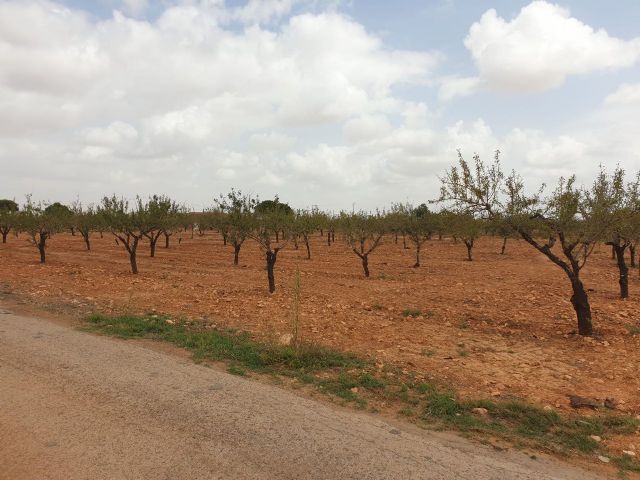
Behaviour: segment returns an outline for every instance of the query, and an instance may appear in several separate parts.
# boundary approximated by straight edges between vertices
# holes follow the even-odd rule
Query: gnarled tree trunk
[[[267,251],[266,254],[267,271],[269,290],[270,293],[274,293],[276,289],[274,272],[274,268],[277,258],[277,252],[271,251]]]
[[[241,248],[241,244],[236,243],[235,245],[234,243],[234,265],[238,265],[239,263],[239,255]]]
[[[591,336],[593,332],[591,311],[587,293],[580,279],[574,276],[575,277],[570,277],[572,285],[573,293],[571,298],[571,302],[574,308],[577,317],[578,325],[578,334],[586,336]]]
[[[628,278],[628,268],[625,259],[625,255],[626,245],[622,244],[614,245],[615,253],[616,251],[617,264],[619,271],[619,275],[620,297],[624,299],[629,297]]]

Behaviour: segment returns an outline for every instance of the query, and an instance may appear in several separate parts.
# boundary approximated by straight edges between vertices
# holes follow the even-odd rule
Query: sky
[[[211,206],[215,197],[234,188],[267,199],[276,196],[296,208],[318,207],[330,211],[383,208],[394,202],[421,203],[438,197],[440,175],[456,161],[458,149],[469,159],[476,153],[489,161],[499,148],[504,169],[520,172],[531,191],[543,183],[552,186],[560,176],[577,175],[578,181],[589,185],[601,165],[610,170],[620,164],[631,176],[640,169],[640,8],[638,0],[592,0],[542,1],[498,0],[350,0],[0,0],[0,198],[15,198],[20,204],[28,193],[36,200],[93,203],[112,193],[130,198],[158,193],[167,194],[195,210]]]

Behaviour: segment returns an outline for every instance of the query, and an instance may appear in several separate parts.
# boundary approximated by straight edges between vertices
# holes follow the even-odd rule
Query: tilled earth
[[[37,249],[23,237],[12,237],[0,249],[3,291],[42,306],[68,306],[81,314],[88,311],[142,313],[152,311],[198,319],[276,339],[291,331],[291,296],[295,268],[300,270],[302,289],[300,330],[303,339],[377,358],[379,362],[399,365],[427,380],[445,383],[466,397],[521,398],[562,410],[570,409],[568,395],[615,400],[618,410],[640,414],[640,333],[640,290],[640,280],[637,269],[630,274],[631,300],[618,299],[617,269],[606,246],[598,247],[583,270],[592,305],[595,328],[593,339],[576,336],[576,322],[569,299],[571,286],[561,270],[522,241],[510,240],[505,255],[500,255],[501,239],[483,238],[477,241],[473,262],[465,261],[466,247],[449,239],[428,241],[423,250],[421,268],[413,268],[414,248],[404,248],[391,237],[370,256],[371,279],[363,276],[359,259],[339,240],[329,247],[319,233],[312,240],[312,260],[307,260],[303,244],[297,251],[292,244],[280,252],[276,266],[277,293],[268,294],[264,255],[255,242],[247,241],[241,250],[239,266],[232,266],[233,250],[214,232],[202,236],[183,233],[180,245],[174,236],[170,249],[159,247],[155,258],[148,258],[148,244],[139,248],[139,275],[130,275],[127,255],[110,235],[93,235],[92,251],[86,252],[81,237],[64,234],[54,236],[49,244],[47,265],[39,265]],[[410,309],[415,316],[404,316]]]

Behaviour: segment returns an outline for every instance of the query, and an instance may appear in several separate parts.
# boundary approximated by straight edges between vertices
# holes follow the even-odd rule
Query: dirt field
[[[623,301],[617,297],[617,270],[606,247],[597,249],[584,271],[584,282],[590,293],[596,334],[594,338],[581,338],[574,334],[576,327],[567,279],[561,271],[523,242],[510,241],[505,256],[499,254],[501,240],[488,238],[478,240],[473,262],[464,261],[466,248],[449,240],[428,242],[423,249],[422,267],[414,270],[414,249],[404,249],[390,238],[370,257],[371,279],[364,279],[359,261],[339,240],[329,248],[319,235],[313,239],[312,260],[305,260],[304,246],[296,251],[292,246],[280,252],[276,266],[277,293],[268,295],[264,256],[255,243],[248,240],[242,248],[239,267],[232,266],[233,248],[223,246],[220,235],[209,233],[203,237],[184,235],[180,246],[175,240],[170,249],[159,248],[155,259],[149,258],[146,243],[139,253],[140,275],[130,275],[127,255],[109,235],[93,237],[93,251],[87,252],[80,236],[59,235],[50,240],[47,265],[39,265],[37,250],[23,238],[10,237],[8,245],[0,245],[3,290],[41,305],[67,305],[81,313],[89,310],[140,313],[151,311],[180,315],[275,337],[289,332],[290,295],[294,269],[299,265],[303,291],[301,329],[304,339],[403,365],[427,379],[440,381],[454,387],[463,397],[516,397],[565,410],[570,409],[567,395],[616,399],[619,410],[640,414],[640,335],[630,335],[630,325],[639,325],[640,283],[637,270],[630,275],[631,300]],[[405,309],[418,309],[423,313],[416,317],[402,315]]]

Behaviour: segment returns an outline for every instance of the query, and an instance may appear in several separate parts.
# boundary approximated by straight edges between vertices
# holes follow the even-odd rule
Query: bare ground
[[[402,366],[426,380],[446,383],[465,397],[521,398],[560,410],[570,410],[567,394],[614,399],[622,412],[640,414],[640,336],[629,333],[639,321],[640,280],[636,271],[631,272],[631,299],[624,301],[617,298],[617,272],[608,248],[600,247],[586,266],[584,277],[592,302],[596,335],[588,340],[573,334],[576,329],[568,282],[559,269],[522,242],[510,241],[505,256],[499,254],[501,240],[488,238],[478,240],[473,263],[465,261],[465,247],[449,240],[432,240],[423,248],[422,267],[414,270],[414,249],[405,249],[390,238],[371,257],[372,279],[363,279],[358,258],[339,241],[330,247],[318,236],[313,239],[312,260],[306,261],[304,247],[281,251],[276,266],[277,293],[267,294],[263,253],[249,240],[243,247],[238,268],[231,265],[233,252],[216,233],[194,238],[183,234],[183,242],[168,249],[159,248],[155,259],[148,259],[145,245],[140,249],[140,276],[129,274],[126,253],[107,235],[93,238],[93,251],[85,252],[81,238],[59,234],[50,242],[48,264],[38,265],[36,249],[21,238],[0,246],[4,289],[33,303],[51,306],[69,305],[79,312],[91,311],[140,313],[152,310],[206,320],[217,325],[238,328],[258,335],[277,337],[289,331],[292,276],[296,266],[301,272],[303,293],[301,329],[303,338]],[[640,449],[640,437],[608,440],[615,451]],[[418,317],[403,316],[404,309],[420,310]]]

